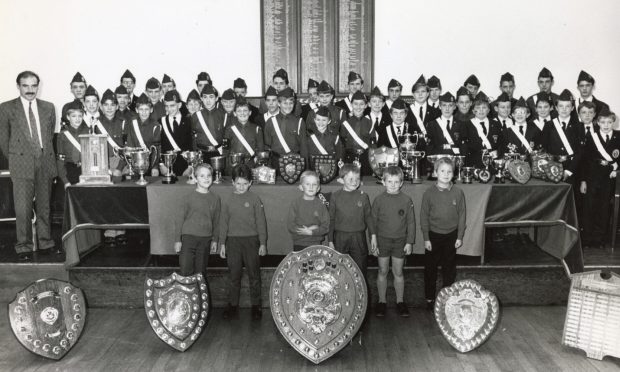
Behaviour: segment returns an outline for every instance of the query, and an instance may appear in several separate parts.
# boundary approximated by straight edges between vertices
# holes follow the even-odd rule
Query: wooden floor
[[[261,322],[251,322],[249,310],[242,310],[239,320],[231,322],[222,320],[220,309],[216,309],[200,339],[185,353],[176,352],[157,339],[148,324],[143,309],[90,309],[85,331],[78,343],[63,360],[56,362],[37,357],[24,349],[13,336],[7,321],[6,306],[0,307],[0,333],[6,335],[0,339],[0,371],[236,371],[489,371],[620,371],[620,359],[607,357],[602,361],[588,359],[582,351],[565,347],[560,344],[565,314],[565,307],[505,307],[497,330],[487,343],[467,354],[459,354],[442,338],[430,312],[414,308],[409,319],[399,318],[391,308],[385,319],[378,319],[373,316],[348,347],[318,366],[306,360],[287,345],[277,331],[267,310]]]

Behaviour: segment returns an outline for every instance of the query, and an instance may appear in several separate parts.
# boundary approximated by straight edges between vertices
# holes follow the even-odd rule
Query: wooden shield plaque
[[[367,290],[365,281],[361,271],[349,255],[341,254],[329,247],[317,245],[308,247],[301,251],[290,253],[277,268],[272,280],[270,291],[270,299],[272,315],[278,329],[289,344],[298,352],[309,360],[317,364],[331,357],[347,345],[359,329],[366,313],[367,303]]]
[[[279,163],[279,167],[280,175],[284,181],[290,184],[294,184],[298,181],[301,174],[305,169],[305,160],[298,154],[288,154],[282,156],[278,159]]]
[[[474,280],[461,280],[449,287],[443,288],[436,299],[434,313],[436,321],[444,337],[458,351],[463,353],[468,352],[478,347],[489,338],[497,325],[499,320],[499,304],[496,296]]]
[[[317,155],[311,157],[314,164],[314,169],[319,175],[321,185],[322,184],[326,184],[330,182],[335,179],[338,173],[338,165],[334,157],[330,155]]]
[[[508,164],[507,168],[510,175],[513,180],[521,184],[526,184],[531,177],[531,169],[528,163],[524,161],[520,160],[511,160]]]
[[[53,279],[43,279],[33,283],[17,294],[15,299],[7,306],[12,330],[15,336],[24,347],[33,353],[50,359],[59,360],[76,344],[83,330],[86,316],[86,307],[84,297],[81,290],[67,282]]]

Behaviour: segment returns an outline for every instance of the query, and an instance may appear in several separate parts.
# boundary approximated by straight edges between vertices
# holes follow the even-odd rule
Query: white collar
[[[180,124],[181,118],[182,117],[180,113],[177,113],[174,117],[170,116],[168,116],[170,123],[171,123],[176,119],[178,124]]]
[[[583,102],[587,102],[585,101],[592,102],[593,100],[593,95],[589,96],[589,97],[584,99],[583,97],[579,97],[579,101],[580,103]]]
[[[419,107],[425,108],[427,106],[427,102],[426,101],[422,104],[421,104],[416,101],[414,101],[413,106],[416,108],[421,108]]]
[[[30,105],[31,102],[32,104],[33,110],[37,108],[37,100],[36,98],[31,101],[29,101],[20,95],[20,98],[21,102],[25,109],[28,109]]]
[[[377,114],[371,111],[370,113],[370,117],[373,122],[376,117],[380,122],[382,117],[382,113],[381,111]]]

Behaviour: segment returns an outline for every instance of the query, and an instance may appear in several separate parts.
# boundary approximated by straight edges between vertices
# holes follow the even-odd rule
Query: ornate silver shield
[[[9,318],[13,332],[20,343],[28,350],[38,355],[55,360],[61,359],[75,344],[83,331],[86,314],[86,307],[84,297],[81,290],[67,282],[54,279],[42,279],[31,284],[23,290],[17,293],[15,300],[9,304]]]
[[[463,280],[441,290],[436,300],[434,311],[436,321],[443,335],[450,344],[460,352],[468,352],[478,347],[488,339],[498,324],[499,316],[499,306],[497,298],[493,293],[483,288],[480,284],[473,280]]]
[[[317,245],[308,247],[299,252],[291,252],[279,265],[272,279],[270,294],[271,312],[277,327],[288,343],[302,355],[311,361],[318,364],[332,356],[348,344],[359,329],[366,313],[367,303],[367,289],[363,275],[349,255],[341,254],[329,247]]]
[[[335,158],[331,155],[316,155],[312,157],[312,161],[314,165],[315,172],[319,173],[320,183],[326,184],[332,181],[337,175],[338,169],[338,165]]]
[[[197,274],[187,277],[174,273],[169,276],[158,280],[147,278],[145,282],[145,309],[149,323],[156,334],[161,340],[176,350],[185,351],[196,341],[205,326],[210,306],[210,301],[205,280],[202,274]]]
[[[280,174],[283,180],[288,183],[292,184],[296,183],[299,178],[301,174],[305,169],[305,160],[298,154],[288,154],[280,157],[279,160],[279,168]]]

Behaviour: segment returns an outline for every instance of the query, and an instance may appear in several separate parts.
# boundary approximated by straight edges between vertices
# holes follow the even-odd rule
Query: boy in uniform
[[[406,119],[407,123],[415,128],[414,132],[421,133],[426,137],[427,132],[426,129],[427,125],[441,115],[441,111],[438,109],[434,109],[428,105],[427,100],[429,96],[429,90],[425,79],[423,75],[421,75],[412,87],[412,91],[414,99],[414,103],[409,106],[409,112]]]
[[[540,140],[542,145],[542,132],[546,124],[552,121],[551,111],[552,107],[552,102],[550,96],[544,93],[539,93],[537,96],[536,111],[536,115],[530,116],[530,121],[537,127],[541,134]],[[529,104],[528,106],[528,112],[529,110]]]
[[[264,143],[263,130],[254,123],[249,122],[250,112],[249,106],[247,102],[244,98],[239,98],[236,103],[235,110],[236,119],[232,125],[224,128],[224,138],[228,139],[229,143],[229,150],[231,154],[237,153],[241,153],[253,159],[257,151],[263,151],[264,147]],[[229,167],[234,164],[228,164]]]
[[[283,90],[289,86],[289,82],[288,73],[284,69],[280,68],[279,70],[274,73],[272,80],[272,85],[277,93]],[[296,103],[293,112],[295,116],[301,116],[302,111],[300,103],[296,101]],[[268,110],[268,108],[264,101],[261,101],[259,109],[261,113],[266,113]]]
[[[193,148],[197,150],[203,151],[204,156],[203,160],[207,162],[210,157],[219,156],[222,152],[222,141],[224,137],[224,122],[225,116],[223,112],[216,107],[218,93],[212,85],[208,84],[203,87],[201,94],[202,103],[204,108],[192,115],[192,132],[194,136],[194,144]]]
[[[85,113],[83,119],[89,129],[90,133],[93,133],[95,125],[98,121],[101,114],[99,110],[99,96],[97,91],[93,86],[89,85],[86,90],[84,96],[84,107]]]
[[[156,78],[152,77],[147,81],[146,86],[145,92],[149,99],[151,103],[152,107],[152,112],[151,116],[153,120],[157,121],[166,114],[164,105],[162,101],[162,88],[160,82]]]
[[[224,313],[224,319],[237,318],[243,265],[245,265],[249,279],[252,320],[260,320],[262,316],[261,299],[260,256],[266,255],[267,224],[263,204],[259,196],[249,191],[252,181],[252,171],[246,164],[240,164],[233,169],[232,175],[233,195],[222,205],[219,235],[220,251],[220,257],[226,258],[230,274],[229,297],[229,304]]]
[[[309,79],[307,84],[308,98],[307,103],[302,104],[302,112],[301,116],[306,122],[309,112],[312,111],[316,112],[319,106],[318,103],[318,89],[319,83],[313,79]]]
[[[428,103],[432,108],[440,111],[439,106],[439,98],[442,92],[442,88],[440,79],[433,75],[428,79],[427,84],[429,90],[429,94]]]
[[[236,78],[233,83],[233,89],[236,97],[241,97],[245,98],[247,95],[247,85],[244,79],[240,78]],[[250,103],[248,101],[251,112],[250,121],[257,124],[257,119],[260,114],[259,109]]]
[[[371,235],[371,253],[378,257],[379,269],[377,276],[377,284],[379,301],[376,308],[376,316],[381,317],[385,316],[386,305],[387,278],[391,257],[392,265],[392,272],[394,276],[394,288],[396,293],[397,309],[401,317],[409,317],[409,311],[404,301],[404,281],[403,270],[405,255],[412,254],[412,247],[415,242],[415,234],[416,230],[414,206],[413,202],[409,196],[401,192],[404,174],[398,166],[388,166],[383,173],[383,184],[386,190],[374,199],[371,209],[375,233]]]
[[[294,108],[295,96],[292,88],[286,88],[278,93],[278,97],[280,112],[276,115],[269,118],[264,127],[264,141],[265,147],[271,151],[271,157],[272,167],[279,172],[279,158],[283,155],[293,153],[299,154],[302,148],[306,147],[307,133],[305,123],[303,119],[295,116],[292,112]]]
[[[483,150],[486,150],[490,155],[492,159],[501,157],[500,149],[503,144],[502,137],[502,127],[497,122],[489,120],[488,115],[490,110],[488,101],[482,97],[482,93],[480,93],[474,104],[474,115],[476,116],[469,121],[464,123],[463,134],[466,144],[466,164],[478,168],[483,168],[482,157]]]
[[[430,123],[427,128],[429,140],[426,150],[428,155],[437,154],[460,155],[465,153],[463,147],[463,124],[455,120],[453,115],[455,108],[455,97],[449,92],[447,92],[440,97],[440,107],[442,115]]]
[[[503,100],[507,96],[512,108],[516,103],[517,99],[514,98],[515,83],[514,76],[508,72],[504,73],[506,74],[501,75],[499,87],[501,92],[500,96],[501,98],[503,94]],[[496,107],[500,101],[498,99],[491,104],[492,109],[491,112],[492,116],[498,115]],[[510,112],[510,109],[507,111]]]
[[[613,196],[619,163],[620,151],[620,134],[612,128],[616,119],[616,115],[603,106],[599,113],[598,120],[599,131],[590,131],[584,155],[587,164],[583,179],[580,185],[581,192],[585,195],[585,210],[586,216],[583,220],[583,242],[584,246],[603,248],[608,234],[610,211],[610,200]]]
[[[477,96],[481,85],[477,77],[473,74],[467,78],[463,84],[463,85],[467,90],[469,93],[472,100],[472,101],[477,99]]]
[[[187,151],[192,150],[192,134],[191,117],[184,115],[180,112],[181,104],[180,94],[175,90],[169,90],[164,96],[164,103],[167,115],[160,119],[161,129],[161,148],[162,154],[172,150],[179,155],[183,151]],[[180,176],[187,169],[188,165],[185,159],[181,156],[177,156],[176,160],[173,166],[173,173]],[[166,175],[168,170],[163,163],[160,163],[160,170],[162,175]]]
[[[457,92],[456,101],[457,110],[454,114],[454,120],[458,122],[466,122],[475,116],[471,112],[473,100],[469,92],[465,87],[460,87]],[[441,107],[441,101],[440,104]]]
[[[552,92],[552,88],[554,83],[554,79],[553,75],[550,70],[543,66],[543,69],[539,72],[537,84],[538,84],[540,91],[527,98],[526,103],[530,109],[530,113],[536,111],[537,103],[542,93],[546,94],[551,103],[552,116],[555,117],[554,106],[558,99],[558,95]]]
[[[228,89],[223,92],[221,97],[220,102],[221,103],[220,108],[224,113],[225,118],[224,121],[224,127],[228,127],[228,126],[232,125],[234,117],[234,113],[237,97],[236,93],[232,89]]]
[[[345,113],[348,118],[351,114],[352,110],[352,103],[353,95],[357,92],[362,91],[364,82],[361,76],[357,73],[351,70],[348,75],[348,79],[349,95],[343,99],[335,103],[335,105],[341,108]],[[365,111],[364,114],[368,114]]]
[[[319,85],[318,90],[320,106],[328,109],[331,115],[331,124],[328,130],[338,135],[340,132],[340,128],[342,121],[346,118],[345,111],[333,104],[334,92],[335,92],[332,86],[324,80]],[[317,113],[311,112],[308,114],[307,126],[309,130],[316,130],[314,119]]]
[[[513,119],[510,117],[511,109],[517,104],[515,99],[514,105],[510,96],[506,93],[502,92],[498,98],[491,104],[492,110],[490,110],[495,112],[492,116],[492,120],[500,126],[503,130],[511,127],[514,123]]]
[[[188,113],[186,116],[190,117],[194,114],[202,109],[202,103],[200,95],[200,93],[194,89],[192,89],[188,95],[186,101],[186,105],[188,109]]]
[[[72,79],[70,83],[70,90],[74,97],[74,100],[64,105],[61,112],[61,124],[69,124],[67,115],[67,111],[69,107],[75,107],[71,103],[78,102],[83,105],[84,101],[84,96],[87,86],[85,78],[78,71]]]
[[[320,189],[319,175],[316,172],[307,170],[301,174],[299,188],[302,192],[302,196],[295,199],[290,203],[287,222],[287,229],[291,233],[293,241],[293,251],[299,251],[309,246],[321,244],[329,230],[330,220],[330,215],[328,209],[316,195]]]
[[[161,94],[162,98],[164,97],[167,92],[172,90],[176,90],[176,82],[171,77],[166,74],[163,75],[161,87],[162,85],[162,92]],[[180,101],[181,107],[179,110],[182,116],[183,115],[184,116],[188,114],[188,110],[184,102],[182,100]]]
[[[593,95],[593,91],[595,87],[595,79],[588,73],[582,70],[578,76],[577,85],[580,95],[580,97],[576,100],[575,105],[577,108],[584,102],[592,102],[595,107],[595,113],[597,116],[599,112],[605,108],[609,111],[609,106],[604,102],[597,99]]]
[[[78,183],[81,172],[81,148],[79,140],[79,135],[84,134],[88,134],[89,130],[87,125],[83,121],[83,110],[81,102],[75,101],[66,105],[66,119],[69,125],[64,125],[56,139],[57,159],[57,164],[58,176],[62,182],[65,188],[70,185]]]
[[[118,107],[117,116],[124,120],[128,122],[132,119],[136,117],[136,111],[129,108],[130,100],[129,95],[126,89],[123,85],[119,85],[119,86],[115,88],[114,94],[118,103]]]
[[[360,183],[360,169],[352,164],[344,164],[340,170],[338,182],[344,185],[342,189],[332,193],[329,205],[330,220],[328,238],[329,246],[341,253],[349,254],[362,272],[365,278],[367,273],[367,261],[368,249],[366,232],[367,228],[371,236],[376,235],[371,210],[371,205],[368,195],[359,189]]]
[[[370,108],[370,113],[366,117],[371,120],[372,126],[372,130],[375,135],[374,142],[378,144],[379,138],[379,132],[383,130],[383,128],[391,124],[391,118],[389,114],[389,109],[387,114],[384,114],[385,101],[385,97],[376,85],[370,93],[370,100],[369,104]]]
[[[405,122],[407,115],[407,105],[403,100],[399,98],[392,105],[390,109],[391,122],[379,128],[379,136],[377,146],[385,146],[391,148],[398,148],[399,144],[399,137],[405,133],[412,133],[416,130],[420,134],[420,129],[416,127],[412,126]]]
[[[327,128],[331,125],[331,113],[327,107],[321,106],[314,116],[314,122],[315,128],[312,129],[308,128],[308,137],[305,142],[305,147],[302,147],[301,155],[306,159],[306,164],[309,164],[308,168],[313,169],[312,157],[318,155],[332,155],[338,163],[341,160],[343,151],[341,141],[338,133]]]
[[[541,131],[534,123],[526,121],[529,115],[529,109],[522,96],[517,101],[513,110],[514,125],[504,128],[503,133],[504,142],[503,153],[518,153],[524,155],[530,154],[534,150],[538,149],[541,144]]]
[[[136,78],[131,72],[128,68],[123,74],[120,79],[120,84],[125,87],[129,96],[129,103],[128,105],[130,110],[135,111],[138,97],[135,93],[134,95],[134,90],[136,82]]]
[[[351,98],[351,105],[352,107],[351,114],[348,119],[344,120],[341,127],[340,136],[342,138],[345,151],[345,163],[351,163],[358,157],[361,167],[361,174],[365,176],[373,173],[369,163],[368,152],[369,147],[374,146],[376,138],[371,120],[366,116],[364,116],[367,106],[365,95],[360,91],[356,91]],[[356,151],[363,151],[360,155],[356,155]]]
[[[154,145],[156,149],[156,159],[160,159],[161,149],[161,126],[157,121],[152,118],[152,113],[153,109],[151,100],[143,93],[138,99],[136,109],[138,116],[137,118],[132,120],[130,124],[131,128],[128,131],[128,137],[127,142],[130,147],[137,147],[149,149]],[[157,168],[153,168],[152,170],[147,170],[146,175],[150,172],[152,176],[159,176],[159,172]]]
[[[265,128],[267,121],[271,118],[275,116],[279,113],[278,93],[274,87],[270,86],[265,93],[264,98],[264,103],[267,109],[267,111],[262,114],[258,115],[256,124],[261,128]]]
[[[389,117],[390,115],[390,110],[393,103],[401,96],[402,92],[402,84],[398,81],[392,78],[388,84],[388,97],[385,101],[385,105],[382,109],[384,116]]]

